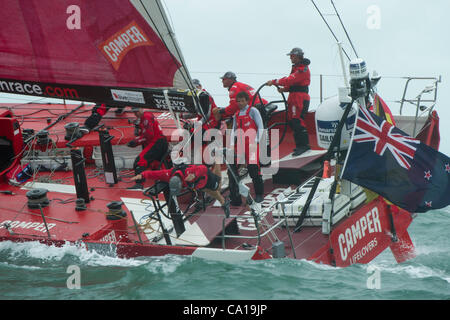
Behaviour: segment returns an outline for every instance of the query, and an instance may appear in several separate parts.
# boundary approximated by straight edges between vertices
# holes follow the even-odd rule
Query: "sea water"
[[[36,242],[24,243],[0,242],[0,299],[7,300],[49,299],[78,300],[108,300],[112,299],[141,300],[328,300],[414,300],[418,299],[445,300],[450,298],[450,207],[417,215],[409,229],[418,256],[398,265],[389,249],[386,250],[370,263],[363,265],[358,264],[345,268],[337,268],[304,260],[278,259],[233,263],[215,262],[187,256],[170,256],[133,259],[122,259],[104,256],[68,245],[59,248],[46,246]]]

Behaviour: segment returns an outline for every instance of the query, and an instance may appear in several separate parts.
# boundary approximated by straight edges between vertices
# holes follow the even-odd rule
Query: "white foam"
[[[434,277],[440,278],[450,283],[450,276],[443,271],[439,269],[433,269],[429,267],[421,265],[410,265],[398,264],[394,265],[374,264],[369,264],[375,266],[379,268],[382,273],[387,272],[400,275],[405,274],[412,278],[416,279],[420,279]],[[365,267],[369,267],[369,265],[365,265]]]
[[[17,243],[9,241],[0,242],[0,252],[5,251],[10,251],[8,254],[8,260],[13,261],[23,257],[27,257],[45,261],[46,262],[59,262],[66,256],[74,256],[78,258],[81,264],[92,266],[115,266],[132,267],[141,265],[147,263],[147,261],[132,259],[125,259],[114,257],[105,256],[93,251],[87,251],[84,246],[77,246],[67,243],[61,247],[49,246],[36,242],[31,242]]]
[[[168,275],[174,273],[178,268],[180,266],[189,259],[192,257],[188,256],[165,255],[167,256],[152,259],[151,262],[146,265],[146,269],[153,273],[163,273],[164,275]]]
[[[6,266],[10,268],[21,269],[31,270],[35,270],[42,269],[41,267],[25,265],[16,265],[6,262],[1,262],[0,265]]]

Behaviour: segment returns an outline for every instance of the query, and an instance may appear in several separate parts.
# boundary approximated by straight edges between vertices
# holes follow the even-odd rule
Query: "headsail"
[[[0,92],[87,101],[100,102],[113,105],[128,105],[143,106],[159,109],[167,109],[167,103],[162,90],[168,88],[170,99],[175,111],[194,111],[194,102],[191,96],[186,95],[186,89],[192,88],[189,75],[185,68],[182,55],[159,0],[63,0],[59,1],[43,0],[7,0],[2,3],[0,14],[1,35],[0,50]]]

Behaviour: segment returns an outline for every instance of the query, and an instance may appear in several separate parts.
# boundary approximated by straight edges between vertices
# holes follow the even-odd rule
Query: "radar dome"
[[[347,103],[340,103],[338,96],[334,96],[322,102],[317,108],[315,113],[316,131],[317,140],[319,147],[326,149],[329,148],[337,129],[339,123],[345,110]],[[349,146],[354,124],[356,119],[356,104],[354,104],[346,120],[341,132],[341,143],[340,150],[346,150]]]

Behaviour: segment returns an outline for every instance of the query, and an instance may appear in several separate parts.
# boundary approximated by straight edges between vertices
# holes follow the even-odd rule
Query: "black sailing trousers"
[[[257,164],[248,164],[247,166],[248,172],[252,180],[256,195],[264,196],[264,185],[259,165]],[[229,186],[230,190],[230,199],[233,205],[239,205],[243,202],[241,196],[239,193],[238,181],[236,181],[228,169]],[[239,180],[238,173],[238,168],[236,164],[230,164],[230,167],[233,172],[235,177]]]

